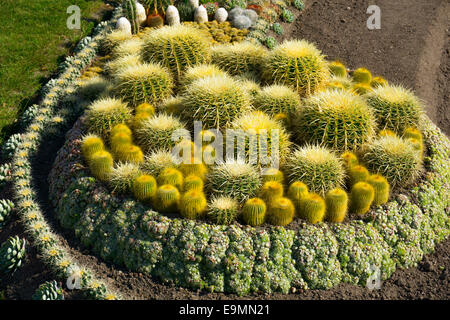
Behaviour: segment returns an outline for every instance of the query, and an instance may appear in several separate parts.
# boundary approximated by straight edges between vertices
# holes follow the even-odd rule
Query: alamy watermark
[[[79,6],[75,5],[72,5],[67,8],[66,13],[71,15],[67,18],[66,22],[67,28],[71,30],[77,29],[81,29],[81,10]]]
[[[367,14],[370,14],[366,24],[368,29],[370,30],[374,30],[381,29],[381,10],[379,6],[375,5],[370,5],[367,9]]]
[[[380,289],[381,287],[381,271],[379,267],[377,266],[371,265],[370,268],[371,274],[368,278],[366,282],[366,286],[369,290]]]

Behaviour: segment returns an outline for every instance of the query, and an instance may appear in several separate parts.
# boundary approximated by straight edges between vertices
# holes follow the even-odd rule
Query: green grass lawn
[[[12,131],[16,119],[25,108],[35,102],[36,94],[39,89],[57,69],[57,65],[76,43],[81,38],[90,32],[95,23],[100,18],[98,14],[104,4],[102,0],[0,0],[0,145],[8,133]],[[66,11],[70,5],[78,5],[81,10],[81,30],[71,30],[67,28],[66,21],[69,16]]]

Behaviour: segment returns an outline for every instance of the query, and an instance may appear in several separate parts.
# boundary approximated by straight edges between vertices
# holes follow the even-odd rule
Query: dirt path
[[[448,79],[449,63],[449,47],[450,3],[446,0],[375,0],[327,0],[313,1],[308,10],[295,21],[286,34],[286,38],[303,38],[312,41],[331,59],[341,60],[351,68],[366,66],[376,75],[382,75],[393,83],[402,84],[415,90],[417,94],[424,102],[427,112],[434,122],[440,126],[446,134],[450,135],[450,110],[448,103],[449,91]],[[369,16],[366,12],[368,5],[377,4],[381,10],[381,30],[368,30],[366,23]]]

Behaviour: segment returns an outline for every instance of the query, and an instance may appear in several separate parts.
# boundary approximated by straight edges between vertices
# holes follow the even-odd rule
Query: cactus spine
[[[369,183],[363,182],[358,182],[352,187],[350,195],[350,199],[351,203],[350,207],[352,212],[358,215],[362,215],[368,212],[373,201],[375,196],[375,192],[373,187]]]
[[[332,222],[338,223],[342,222],[345,218],[347,213],[348,207],[348,195],[343,189],[337,188],[332,190],[327,193],[325,198],[326,206],[326,220]]]
[[[117,158],[119,161],[135,163],[136,164],[140,164],[144,162],[144,156],[142,151],[140,147],[133,145],[128,145],[121,148],[120,148],[117,154]]]
[[[345,65],[338,61],[333,61],[328,64],[328,66],[332,75],[339,77],[347,77],[347,70],[345,66]]]
[[[217,224],[227,225],[231,223],[235,220],[238,213],[238,203],[235,199],[226,196],[222,197],[214,198],[208,206],[207,216],[210,220]]]
[[[293,219],[295,215],[295,208],[292,202],[287,198],[281,197],[276,198],[270,203],[267,218],[268,222],[273,225],[284,226],[290,223]]]
[[[246,201],[243,207],[242,212],[242,218],[245,223],[252,226],[259,226],[264,222],[266,214],[266,204],[262,199],[258,198],[253,198]]]
[[[1,199],[0,202],[0,230],[2,229],[5,224],[9,219],[9,216],[14,207],[14,203],[8,199]]]
[[[299,209],[298,216],[303,219],[313,224],[323,221],[326,211],[326,204],[324,199],[319,195],[315,193],[310,193],[299,201]]]
[[[113,169],[113,157],[109,152],[105,151],[101,151],[94,153],[91,157],[89,161],[89,166],[91,171],[95,177],[103,181],[107,181]]]
[[[157,185],[156,181],[154,177],[150,175],[142,175],[138,177],[133,181],[132,190],[134,195],[137,200],[144,202],[149,202],[156,195]]]
[[[373,204],[377,206],[381,205],[387,202],[389,198],[390,188],[390,186],[387,180],[383,176],[376,174],[375,175],[371,175],[367,180],[366,182],[372,186],[374,190],[374,199]]]
[[[191,219],[197,219],[201,217],[205,211],[207,206],[207,202],[203,192],[196,191],[194,190],[190,190],[185,193],[182,197],[180,201],[179,207],[180,213],[184,218]]]
[[[177,188],[172,185],[167,184],[159,187],[153,200],[153,204],[156,210],[163,213],[170,213],[176,212],[179,204],[180,198],[180,194]]]

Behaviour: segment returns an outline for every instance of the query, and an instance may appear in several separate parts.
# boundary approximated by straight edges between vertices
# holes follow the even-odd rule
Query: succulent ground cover
[[[228,163],[221,167],[206,167],[204,192],[208,199],[202,200],[202,186],[196,190],[185,190],[182,186],[188,179],[187,168],[201,178],[203,166],[184,168],[159,168],[157,172],[145,172],[146,158],[163,151],[154,148],[152,140],[138,140],[134,149],[114,149],[111,133],[119,124],[128,123],[116,136],[127,140],[126,129],[135,134],[146,128],[162,132],[151,123],[154,117],[171,127],[184,128],[177,120],[179,105],[166,114],[165,102],[143,101],[154,104],[142,112],[135,100],[98,115],[103,108],[93,108],[100,98],[110,106],[120,98],[121,93],[109,88],[108,77],[92,79],[63,91],[55,85],[62,97],[48,102],[39,112],[19,143],[13,159],[12,178],[16,187],[19,210],[30,223],[30,231],[47,254],[49,262],[60,271],[72,272],[73,268],[58,249],[33,200],[33,190],[26,178],[30,158],[42,139],[65,132],[75,120],[87,110],[68,133],[65,145],[59,152],[49,179],[51,198],[62,226],[73,231],[83,244],[103,259],[136,271],[149,273],[163,280],[194,289],[245,294],[252,292],[290,292],[296,289],[316,288],[328,289],[342,282],[364,285],[379,273],[382,280],[387,279],[397,267],[408,267],[415,264],[449,234],[448,201],[449,140],[419,110],[409,118],[408,129],[388,126],[376,127],[376,108],[371,109],[363,102],[371,96],[385,97],[376,84],[369,86],[367,96],[356,90],[358,77],[339,77],[315,49],[305,44],[306,56],[293,57],[289,45],[295,49],[305,43],[287,43],[272,52],[265,53],[274,61],[290,59],[300,67],[299,58],[311,64],[312,72],[302,69],[302,74],[294,86],[289,75],[282,77],[282,83],[312,109],[323,101],[323,91],[343,98],[343,101],[356,100],[362,105],[359,120],[330,129],[330,125],[311,127],[304,130],[323,130],[310,143],[330,142],[328,146],[312,146],[304,142],[297,128],[289,123],[290,116],[283,117],[282,112],[269,116],[262,111],[251,111],[253,101],[251,93],[226,95],[217,108],[241,107],[253,117],[247,122],[232,113],[230,119],[210,121],[216,127],[270,124],[286,132],[286,144],[280,148],[287,153],[285,170],[271,176],[271,182],[250,173],[256,170]],[[377,189],[374,177],[360,178],[352,159],[358,159],[374,173],[376,168],[392,188],[390,202],[380,201],[369,210],[371,203],[387,189]],[[338,189],[349,195],[345,206],[336,206],[336,211],[349,212],[343,223],[324,222],[332,205],[324,205],[326,201],[336,202],[329,192]],[[160,186],[148,201],[138,192],[120,192],[135,185],[135,177],[153,176]],[[205,94],[204,79],[196,79],[179,91],[182,99],[195,99],[196,94]],[[285,227],[273,226],[266,223],[259,227],[246,226],[239,217],[241,212],[263,212],[261,221],[249,225],[272,221]],[[97,155],[94,162],[82,151],[88,134],[97,134]],[[85,275],[86,287],[94,295],[111,298],[105,288]],[[286,113],[301,119],[307,111],[294,100]],[[363,142],[351,140],[348,145],[334,142],[360,129]],[[175,79],[182,76],[184,67],[162,60]],[[220,76],[238,82],[247,71],[240,74],[207,76],[220,86]],[[221,180],[232,185],[226,194],[213,194],[212,190],[221,190],[212,183]],[[326,121],[345,118],[346,107],[322,117]],[[226,218],[206,219],[202,212],[217,214],[218,208],[227,213]],[[231,196],[225,210],[214,201],[218,197]],[[74,73],[80,75],[90,60],[73,63],[79,66]],[[383,100],[383,104],[401,104],[405,100],[395,94],[395,101]],[[393,165],[369,167],[371,162],[383,163],[388,159],[394,161]],[[123,166],[112,166],[118,158],[128,163],[126,174]],[[299,181],[304,181],[309,191],[306,195],[300,191]],[[260,196],[262,201],[248,202],[245,195]],[[397,124],[403,121],[403,116],[394,115],[390,118]],[[100,34],[98,40],[102,44],[111,34]],[[142,184],[151,189],[152,180],[141,179]],[[397,188],[400,183],[410,183],[405,191]],[[286,150],[295,142],[300,149]],[[145,118],[143,124],[138,121],[138,113]],[[189,203],[195,203],[194,210],[187,210]],[[382,153],[394,155],[387,158],[379,158]],[[144,56],[145,63],[153,63],[152,59]],[[260,74],[266,81],[271,82],[267,74]],[[419,134],[415,139],[409,136],[418,130]],[[186,58],[188,63],[197,59],[191,56]],[[254,75],[248,81],[258,82]],[[101,126],[92,121],[100,119]],[[91,78],[85,71],[82,77]],[[111,92],[113,98],[105,98]]]

